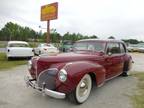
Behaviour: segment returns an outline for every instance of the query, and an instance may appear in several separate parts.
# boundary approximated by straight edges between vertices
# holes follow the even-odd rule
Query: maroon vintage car
[[[25,80],[27,85],[32,87],[35,89],[40,91],[45,94],[55,98],[62,99],[68,96],[71,100],[79,104],[82,103],[87,100],[91,91],[92,86],[96,86],[98,87],[102,86],[105,82],[106,81],[120,75],[125,76],[127,76],[127,72],[130,70],[131,66],[132,60],[131,56],[127,53],[126,46],[123,41],[113,40],[106,40],[88,39],[84,39],[86,40],[81,40],[76,42],[74,45],[73,52],[67,53],[63,53],[51,56],[46,55],[42,55],[37,57],[33,57],[30,62],[29,60],[28,66],[31,77],[25,77]]]

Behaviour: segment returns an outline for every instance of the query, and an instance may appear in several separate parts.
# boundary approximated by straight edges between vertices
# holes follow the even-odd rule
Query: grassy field
[[[27,60],[15,60],[7,61],[7,59],[5,53],[0,53],[0,70],[4,70],[9,69],[13,67],[15,67],[19,65],[23,65],[27,63]]]
[[[0,48],[5,48],[7,45],[7,41],[0,41]],[[28,42],[31,48],[32,47],[36,47],[39,43],[40,42]]]
[[[7,43],[6,41],[0,41],[0,48],[5,48]]]
[[[134,108],[144,108],[144,73],[139,73],[137,74],[133,74],[132,76],[136,77],[139,81],[138,82],[138,86],[137,84],[138,88],[137,93],[136,94],[132,96],[133,104],[134,104]]]

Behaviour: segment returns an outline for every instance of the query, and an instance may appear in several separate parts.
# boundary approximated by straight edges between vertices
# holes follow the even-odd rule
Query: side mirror
[[[108,52],[108,56],[111,56],[113,54],[110,52]]]
[[[105,54],[102,50],[100,53],[101,57],[102,56]]]

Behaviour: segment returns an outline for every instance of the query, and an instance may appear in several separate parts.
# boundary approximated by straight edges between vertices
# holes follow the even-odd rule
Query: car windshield
[[[66,45],[71,45],[74,44],[70,41],[64,41],[63,44]]]
[[[105,47],[105,43],[101,42],[78,42],[74,44],[74,50],[77,51],[93,51],[100,52],[104,52]]]
[[[29,45],[28,44],[18,43],[13,43],[8,45],[10,46],[8,47],[29,47]]]

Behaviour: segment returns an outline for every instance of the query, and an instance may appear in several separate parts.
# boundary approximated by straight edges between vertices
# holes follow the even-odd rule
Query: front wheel
[[[76,103],[79,104],[81,104],[86,101],[90,94],[92,86],[92,82],[91,78],[89,74],[88,74],[84,75],[84,76],[78,84],[76,88],[72,93],[71,95],[70,93],[70,99]]]

